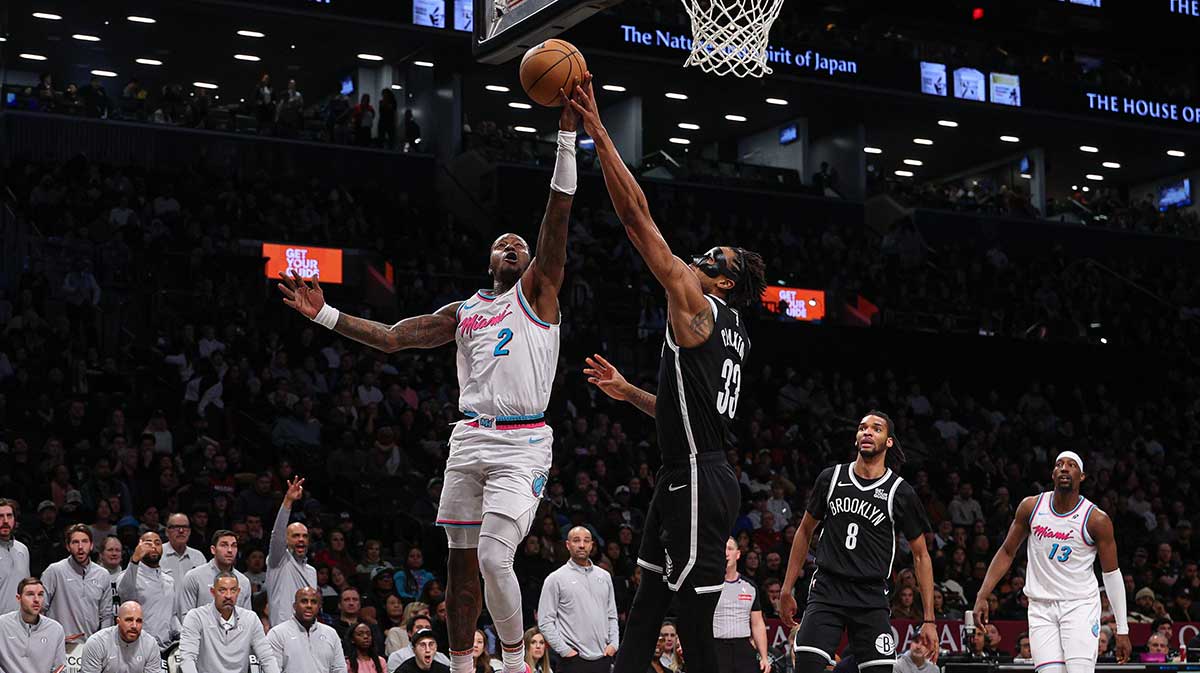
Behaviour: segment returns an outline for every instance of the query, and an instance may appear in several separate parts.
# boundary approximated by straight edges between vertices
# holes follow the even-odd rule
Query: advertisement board
[[[265,275],[269,278],[278,278],[280,272],[293,272],[301,278],[309,279],[317,275],[322,283],[338,284],[343,282],[343,250],[339,248],[329,248],[283,243],[262,243],[262,257],[267,258],[265,266]]]

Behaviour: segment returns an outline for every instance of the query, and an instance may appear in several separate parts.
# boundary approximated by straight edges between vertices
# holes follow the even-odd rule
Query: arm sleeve
[[[608,589],[608,640],[607,644],[617,648],[619,644],[619,623],[617,609],[615,601],[615,590],[613,586],[612,578],[610,574],[606,574]]]
[[[199,615],[188,613],[184,620],[181,632],[179,646],[177,652],[180,662],[179,673],[198,673],[197,662],[199,651],[201,627],[199,623]]]
[[[912,540],[931,530],[924,508],[910,484],[906,481],[899,486],[893,506],[894,510],[894,516],[898,521],[898,525],[906,540]]]
[[[143,599],[137,590],[137,574],[141,563],[130,561],[118,584],[117,588],[118,594],[123,601],[132,600],[142,603]]]
[[[286,561],[287,547],[287,535],[286,530],[291,513],[290,509],[281,505],[273,526],[271,533],[268,557],[268,568],[278,568]]]
[[[830,488],[833,477],[834,468],[830,467],[821,472],[816,481],[810,494],[806,509],[815,519],[819,520],[823,519],[827,508]]]
[[[566,642],[558,628],[558,621],[557,610],[559,594],[558,579],[555,575],[551,573],[544,582],[538,605],[538,627],[552,649],[561,656],[565,656],[572,649]]]
[[[267,635],[262,629],[255,614],[255,623],[251,625],[252,636],[251,647],[258,660],[261,673],[281,673],[281,668],[273,647],[268,641]]]
[[[55,595],[57,591],[57,576],[54,567],[48,567],[43,573],[41,577],[45,596],[42,614],[47,614],[53,603]]]
[[[282,667],[285,660],[284,655],[284,649],[283,636],[277,629],[277,627],[273,627],[267,634],[266,638],[276,662]]]

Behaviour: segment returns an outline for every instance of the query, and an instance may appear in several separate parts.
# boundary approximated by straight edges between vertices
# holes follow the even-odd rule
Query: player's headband
[[[732,265],[732,260],[728,258],[721,247],[713,247],[708,251],[692,258],[694,265],[706,275],[713,278],[723,275],[736,283],[740,280],[740,271]],[[741,248],[734,248],[735,253],[740,256]]]
[[[1056,458],[1055,463],[1064,458],[1067,458],[1072,460],[1078,465],[1081,472],[1084,472],[1084,464],[1082,458],[1074,451],[1067,450],[1061,452]]]

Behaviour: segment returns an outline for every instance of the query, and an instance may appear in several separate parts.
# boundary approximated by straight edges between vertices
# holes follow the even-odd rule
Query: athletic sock
[[[502,656],[504,673],[523,673],[526,667],[525,658],[525,649],[523,639],[510,649],[509,645],[502,645]]]
[[[451,669],[451,673],[474,673],[475,667],[473,654],[473,650],[467,650],[463,652],[457,652],[450,649]]]

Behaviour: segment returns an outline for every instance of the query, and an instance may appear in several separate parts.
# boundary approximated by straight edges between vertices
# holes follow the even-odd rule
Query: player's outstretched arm
[[[656,396],[628,382],[618,370],[599,354],[586,358],[587,366],[583,371],[589,383],[594,385],[611,398],[621,401],[627,401],[651,417],[655,417],[656,411]]]
[[[781,589],[780,604],[780,617],[786,627],[790,629],[795,626],[794,616],[797,611],[797,606],[794,594],[795,585],[802,573],[816,528],[821,521],[810,512],[806,511],[793,539],[787,564],[787,568]]]
[[[462,302],[455,302],[438,309],[434,314],[411,317],[389,326],[381,323],[352,316],[341,312],[326,303],[318,279],[314,278],[311,284],[295,275],[281,272],[282,283],[277,286],[284,297],[284,303],[306,317],[351,339],[385,352],[391,352],[411,348],[434,348],[453,341],[457,321],[457,311]]]
[[[999,582],[1009,570],[1021,545],[1030,533],[1029,521],[1037,500],[1037,496],[1029,496],[1022,500],[1017,509],[1005,540],[994,556],[989,566],[984,580],[978,592],[974,609],[976,621],[980,624],[986,624],[989,619],[989,610],[987,600]]]
[[[593,139],[607,188],[615,210],[630,240],[637,249],[650,270],[668,294],[668,311],[676,340],[681,346],[692,347],[704,342],[711,333],[713,325],[712,313],[699,282],[683,260],[673,254],[650,214],[648,202],[643,191],[621,158],[601,121],[592,86],[592,78],[589,72],[581,85],[576,88],[570,105],[580,114],[585,129]]]
[[[576,149],[575,145],[578,116],[572,107],[566,103],[566,92],[561,92],[564,104],[560,115],[555,167],[551,182],[551,189],[543,220],[540,226],[535,256],[521,280],[522,290],[531,302],[536,313],[544,322],[557,323],[559,318],[558,295],[563,282],[567,250],[567,242],[570,214],[577,185]]]
[[[915,572],[921,597],[923,613],[923,621],[919,636],[930,653],[931,662],[936,663],[939,648],[939,644],[935,622],[936,615],[934,605],[934,575],[931,557],[929,553],[924,534],[909,539],[909,543],[912,553]]]
[[[1127,663],[1132,649],[1129,637],[1126,590],[1123,575],[1119,569],[1117,549],[1112,521],[1108,515],[1097,508],[1092,510],[1087,520],[1087,532],[1095,543],[1102,571],[1102,578],[1116,622],[1116,639],[1115,652],[1118,663]]]

